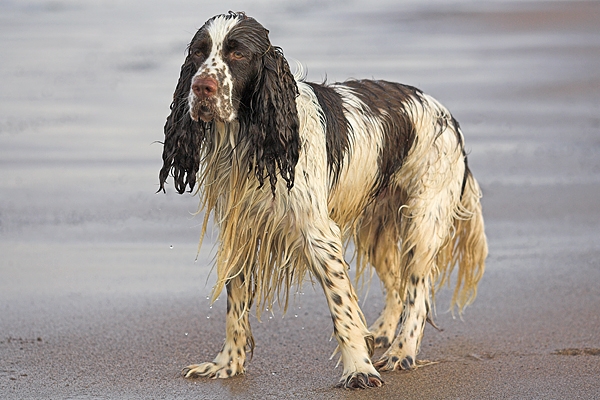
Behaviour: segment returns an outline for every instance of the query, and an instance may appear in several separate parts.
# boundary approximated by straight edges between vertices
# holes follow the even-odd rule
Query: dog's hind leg
[[[397,327],[403,310],[403,299],[399,292],[398,277],[398,267],[400,259],[400,252],[398,246],[398,241],[393,238],[388,236],[380,239],[374,251],[376,255],[373,260],[374,265],[379,278],[383,284],[385,289],[385,305],[378,319],[371,325],[369,329],[374,336],[376,347],[388,348],[395,336]]]
[[[227,297],[226,332],[226,337],[225,342],[221,350],[212,362],[190,365],[183,369],[182,373],[185,378],[194,378],[202,376],[214,378],[227,378],[245,372],[244,366],[247,350],[253,351],[254,343],[248,316],[252,301],[247,291],[242,274],[241,273],[232,278],[226,283]]]
[[[407,297],[401,319],[401,326],[400,331],[389,348],[379,360],[375,364],[378,370],[382,371],[398,369],[412,369],[416,364],[416,356],[419,352],[425,324],[430,312],[430,301],[429,297],[430,285],[430,281],[429,277],[423,277],[419,278],[414,275],[407,286]]]
[[[403,310],[403,299],[399,292],[399,268],[401,255],[399,245],[399,237],[397,215],[390,206],[397,197],[384,198],[372,204],[366,211],[355,239],[358,257],[358,268],[362,269],[370,265],[374,267],[385,291],[385,305],[379,317],[369,328],[375,339],[375,346],[385,348],[389,347],[395,336],[399,320]]]
[[[459,150],[455,150],[455,159],[447,155],[457,147],[452,141],[442,137],[439,151],[432,152],[430,158],[436,161],[421,178],[418,185],[407,192],[407,200],[398,212],[402,214],[400,226],[401,259],[398,266],[400,278],[398,288],[404,302],[404,309],[402,313],[400,330],[390,347],[375,364],[378,370],[411,369],[416,365],[416,356],[419,350],[425,324],[430,312],[430,280],[439,272],[436,262],[439,251],[454,237],[453,225],[460,203],[461,189],[465,168],[464,162]]]

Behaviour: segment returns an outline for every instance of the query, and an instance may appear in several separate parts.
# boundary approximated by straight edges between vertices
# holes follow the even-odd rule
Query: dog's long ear
[[[197,69],[188,55],[181,69],[180,76],[173,97],[173,101],[170,107],[171,112],[167,119],[164,129],[165,138],[162,157],[163,165],[159,174],[160,190],[165,191],[164,186],[170,173],[172,173],[176,190],[181,194],[185,191],[187,186],[191,192],[196,184],[196,174],[199,168],[201,146],[206,136],[205,131],[209,128],[207,123],[193,121],[189,115],[188,96],[193,76]]]
[[[262,58],[262,66],[257,79],[257,84],[250,105],[250,114],[247,129],[254,155],[253,164],[257,178],[262,186],[266,177],[269,181],[274,195],[277,179],[277,171],[286,182],[288,190],[292,188],[294,183],[295,168],[298,160],[300,147],[299,128],[299,122],[296,104],[298,89],[294,78],[280,48],[270,46]]]

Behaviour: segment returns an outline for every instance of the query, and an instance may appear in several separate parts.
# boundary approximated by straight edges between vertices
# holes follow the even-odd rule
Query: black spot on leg
[[[400,350],[401,349],[403,348],[403,343],[404,342],[400,341],[398,346]]]
[[[385,336],[380,336],[375,339],[375,343],[378,345],[381,345],[381,347],[389,347],[389,339]]]
[[[329,277],[325,277],[325,278],[324,282],[327,287],[327,288],[332,289],[334,285],[333,284],[333,283]]]
[[[232,371],[231,369],[227,369],[226,372],[227,376],[231,376],[232,375]]]
[[[399,357],[395,356],[394,355],[391,359],[392,362],[395,363],[399,360]]]
[[[341,296],[340,296],[336,293],[332,293],[331,296],[331,300],[332,298],[333,302],[339,306],[341,306],[343,304]]]
[[[411,278],[410,278],[412,285],[416,286],[418,284],[419,280],[417,276],[415,275],[411,275]]]

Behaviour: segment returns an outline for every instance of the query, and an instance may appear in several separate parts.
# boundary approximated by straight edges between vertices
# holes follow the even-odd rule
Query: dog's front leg
[[[248,318],[249,310],[252,302],[248,295],[242,274],[237,275],[226,283],[227,295],[226,336],[225,342],[221,350],[212,362],[208,362],[190,365],[183,369],[182,373],[185,378],[193,378],[203,376],[214,378],[227,378],[245,372],[244,365],[246,358],[246,349],[252,351],[254,347],[254,341],[252,335]]]
[[[373,337],[366,328],[364,317],[359,307],[357,298],[347,272],[348,267],[343,258],[342,244],[337,226],[331,221],[330,226],[322,230],[316,228],[309,234],[308,253],[309,261],[313,273],[323,288],[328,303],[334,326],[334,335],[338,342],[344,368],[343,375],[337,386],[347,388],[364,388],[381,386],[383,382],[379,374],[373,366],[370,359],[374,349],[374,341]]]

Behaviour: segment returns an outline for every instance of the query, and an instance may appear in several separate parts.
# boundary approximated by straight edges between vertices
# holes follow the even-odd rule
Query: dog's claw
[[[381,387],[384,383],[380,376],[372,374],[360,373],[354,373],[343,379],[338,383],[337,387],[341,388],[350,389],[364,389],[374,387]]]

